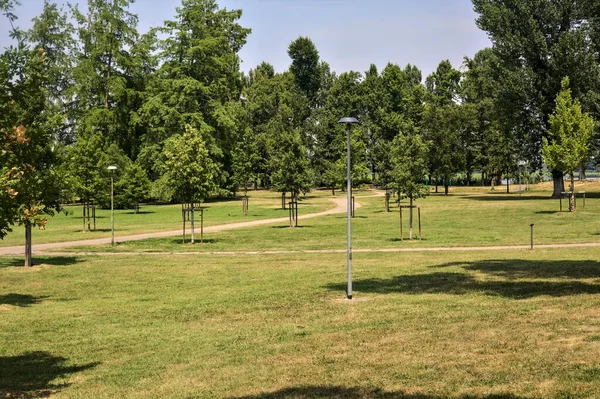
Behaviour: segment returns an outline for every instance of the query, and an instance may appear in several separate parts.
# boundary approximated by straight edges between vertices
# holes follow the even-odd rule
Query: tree
[[[118,208],[133,208],[136,215],[139,210],[139,203],[148,198],[149,196],[151,183],[142,167],[135,163],[129,162],[121,176],[115,184],[115,206]]]
[[[215,173],[215,181],[223,188],[231,188],[232,155],[239,126],[235,117],[235,105],[238,101],[243,82],[238,53],[245,43],[250,30],[238,24],[243,11],[237,10],[220,9],[215,0],[182,0],[181,6],[177,8],[175,19],[166,21],[159,31],[161,39],[158,44],[158,56],[160,67],[148,84],[148,94],[140,112],[146,131],[141,145],[159,150],[171,135],[184,130],[187,124],[201,132],[212,161],[220,166]]]
[[[218,172],[216,166],[209,156],[208,150],[200,132],[188,124],[183,134],[174,136],[165,143],[164,151],[166,172],[161,179],[172,194],[174,198],[183,203],[189,204],[193,207],[193,203],[201,203],[216,191],[215,179]],[[192,244],[194,235],[194,226],[192,222]]]
[[[570,212],[574,211],[574,201],[575,197],[574,184],[574,170],[580,166],[589,153],[592,131],[594,127],[594,120],[587,114],[582,112],[579,101],[573,101],[569,87],[569,78],[565,77],[562,82],[562,88],[556,99],[556,109],[549,119],[550,127],[548,138],[543,137],[542,152],[543,160],[547,165],[556,170],[563,170],[570,174]]]
[[[58,124],[55,115],[48,109],[46,85],[48,77],[46,54],[42,48],[31,50],[20,40],[17,48],[10,47],[0,58],[0,161],[1,169],[0,186],[3,190],[0,194],[0,238],[4,237],[14,224],[25,225],[25,266],[32,266],[31,254],[32,242],[31,231],[33,225],[43,229],[47,222],[46,215],[51,215],[60,210],[60,194],[61,182],[55,168],[58,160],[53,149],[52,130]]]
[[[273,148],[270,164],[272,172],[271,177],[274,186],[278,192],[290,192],[293,201],[297,201],[300,192],[308,192],[313,183],[313,175],[307,155],[306,149],[302,143],[302,139],[298,130],[293,128],[287,123],[280,119],[272,121],[277,132],[272,143]]]
[[[429,191],[427,187],[424,183],[427,166],[428,145],[423,140],[420,134],[418,134],[414,128],[403,132],[401,132],[393,139],[391,151],[391,156],[392,168],[390,172],[390,185],[397,193],[399,198],[409,198],[410,214],[409,220],[410,236],[412,240],[413,214],[413,201],[427,196]]]
[[[512,1],[498,0],[473,0],[474,8],[478,14],[477,25],[489,35],[493,44],[493,52],[497,57],[496,80],[503,83],[499,88],[498,95],[502,129],[514,137],[514,141],[530,164],[540,166],[542,137],[549,139],[549,115],[554,111],[554,102],[561,87],[561,79],[569,75],[573,97],[579,99],[583,110],[597,114],[600,109],[600,51],[598,9],[597,2],[572,0],[556,1],[516,0]],[[563,171],[553,169],[554,185],[553,197],[557,198],[564,189]]]
[[[234,173],[233,177],[237,187],[243,188],[245,197],[247,197],[247,189],[249,185],[253,183],[257,184],[258,177],[260,172],[263,159],[260,154],[257,141],[250,128],[245,128],[243,132],[240,140],[236,146],[232,154],[233,162],[232,168]]]
[[[311,107],[315,107],[317,100],[317,94],[320,88],[321,82],[321,75],[323,71],[319,62],[319,54],[313,42],[307,37],[299,37],[288,46],[288,54],[292,60],[292,63],[289,70],[293,74],[295,83],[301,91],[308,99]]]
[[[452,67],[449,61],[445,60],[440,63],[437,68],[426,80],[427,102],[424,108],[422,122],[424,138],[431,144],[428,164],[430,176],[436,178],[436,193],[437,191],[437,180],[441,178],[447,196],[450,179],[457,173],[464,169],[465,154],[462,140],[465,129],[469,129],[468,121],[465,120],[461,107],[457,102],[459,98],[461,73]]]

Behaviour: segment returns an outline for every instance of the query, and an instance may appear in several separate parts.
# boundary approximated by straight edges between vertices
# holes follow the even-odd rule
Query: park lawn
[[[344,301],[346,276],[345,254],[293,254],[242,256],[72,256],[36,258],[36,267],[25,270],[20,259],[0,258],[0,397],[105,398],[296,398],[475,399],[600,398],[600,248],[503,251],[447,252],[387,254],[377,253],[354,254],[354,301]]]
[[[559,212],[559,200],[550,199],[550,191],[528,191],[521,194],[506,194],[500,191],[490,192],[489,188],[477,187],[453,188],[451,195],[434,194],[415,203],[421,207],[422,231],[422,240],[408,241],[408,210],[404,209],[404,242],[399,240],[399,212],[397,207],[388,212],[384,211],[384,198],[368,191],[356,192],[356,201],[363,206],[356,210],[356,216],[353,220],[353,245],[355,249],[486,246],[511,245],[530,245],[531,224],[534,224],[534,244],[586,243],[600,241],[600,187],[593,186],[597,191],[588,191],[584,209],[582,199],[577,200],[578,208],[574,213],[567,212],[567,201],[563,199],[563,212]],[[77,251],[113,251],[117,252],[144,251],[165,251],[169,252],[192,251],[260,251],[345,249],[346,243],[346,214],[342,213],[300,221],[300,228],[291,228],[285,223],[205,234],[205,244],[183,245],[179,238],[164,238],[122,243],[113,248],[109,246],[74,247],[66,250]],[[414,234],[418,238],[418,223],[415,211]]]
[[[288,211],[281,209],[281,193],[261,190],[249,192],[249,216],[242,215],[242,202],[241,197],[233,199],[207,201],[204,205],[208,207],[205,213],[204,224],[208,226],[226,224],[249,220],[283,217],[288,216]],[[45,230],[33,229],[33,244],[83,240],[106,237],[110,237],[110,210],[97,209],[96,214],[97,221],[96,230],[83,232],[82,213],[82,206],[65,206],[68,216],[63,213],[50,217]],[[160,231],[177,230],[182,228],[181,216],[181,205],[142,205],[139,214],[134,214],[132,210],[115,210],[115,237]],[[315,191],[300,199],[303,211],[313,213],[322,211],[336,207],[329,199],[329,191]],[[0,246],[24,245],[24,227],[15,226],[13,232],[9,234],[0,242]]]

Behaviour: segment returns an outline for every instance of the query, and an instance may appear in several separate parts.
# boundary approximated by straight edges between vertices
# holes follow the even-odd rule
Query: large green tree
[[[159,31],[161,39],[158,44],[160,67],[148,85],[148,94],[140,114],[146,128],[142,144],[145,155],[154,158],[156,154],[150,156],[149,151],[160,151],[164,141],[176,132],[181,132],[188,124],[202,133],[212,160],[220,165],[216,178],[220,186],[224,188],[231,186],[232,166],[232,152],[235,147],[237,133],[239,129],[234,103],[238,102],[243,83],[242,74],[239,69],[240,61],[238,54],[251,30],[240,26],[238,22],[242,14],[241,10],[220,9],[215,0],[184,0],[176,10],[175,19],[166,21]]]
[[[549,117],[554,109],[554,101],[561,87],[561,81],[564,76],[570,77],[572,96],[580,101],[583,110],[597,114],[600,109],[600,43],[597,39],[600,31],[600,21],[597,17],[599,8],[596,1],[561,0],[544,1],[532,0],[473,0],[474,8],[478,14],[477,23],[480,28],[487,32],[493,43],[493,51],[497,57],[497,80],[503,83],[498,93],[503,129],[515,137],[515,141],[531,164],[541,166],[541,138],[549,139]],[[564,191],[563,170],[553,169],[554,197],[560,196],[560,192]]]

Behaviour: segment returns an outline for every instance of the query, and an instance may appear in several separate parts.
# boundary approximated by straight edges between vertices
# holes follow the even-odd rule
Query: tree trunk
[[[438,193],[438,182],[439,184],[437,177],[435,180],[435,193]]]
[[[449,192],[449,181],[448,179],[444,179],[444,192],[445,196],[448,196]]]
[[[561,193],[565,191],[564,186],[564,181],[563,172],[561,171],[556,170],[552,170],[553,184],[553,193],[551,198],[557,199],[562,197]]]
[[[508,195],[510,192],[510,180],[507,175],[506,180],[506,191]]]
[[[466,184],[468,186],[470,186],[471,179],[472,175],[471,171],[467,171],[466,178],[467,179]]]
[[[190,219],[191,231],[191,244],[194,244],[195,240],[194,233],[194,205],[192,202],[191,206],[190,215],[191,215]]]
[[[409,211],[409,239],[412,240],[413,238],[413,199],[411,195],[409,203],[410,206]]]
[[[32,227],[30,223],[26,221],[25,226],[25,262],[24,266],[27,267],[31,267],[32,265],[32,237],[31,235],[32,231]]]
[[[282,209],[285,210],[286,208],[286,194],[284,191],[282,194]]]
[[[139,212],[139,204],[137,201],[134,206],[134,214],[138,214]]]
[[[335,187],[333,187],[331,188],[332,194],[332,196],[335,196]]]
[[[585,167],[584,163],[582,163],[579,169],[579,181],[583,181],[586,180]]]
[[[571,194],[569,200],[569,211],[574,213],[575,209],[575,197],[574,178],[574,172],[571,173],[570,182],[570,190]]]

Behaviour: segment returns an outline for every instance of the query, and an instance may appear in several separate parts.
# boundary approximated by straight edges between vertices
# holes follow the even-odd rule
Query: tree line
[[[62,8],[48,0],[28,31],[18,29],[18,0],[0,0],[0,9],[16,43],[0,55],[1,208],[0,235],[4,236],[14,223],[43,226],[47,215],[61,209],[59,204],[76,201],[106,206],[109,202],[107,165],[115,165],[115,200],[117,207],[129,207],[151,198],[163,201],[200,202],[209,196],[228,196],[255,186],[272,188],[294,197],[316,186],[342,190],[346,177],[346,133],[338,121],[343,116],[356,116],[362,124],[352,128],[352,180],[357,183],[371,183],[415,200],[427,194],[426,184],[442,187],[446,194],[453,178],[462,173],[472,185],[474,172],[480,172],[483,185],[516,176],[524,162],[530,170],[540,170],[545,163],[553,173],[556,196],[565,191],[562,177],[596,160],[595,124],[590,120],[570,123],[571,133],[559,127],[569,118],[597,118],[600,111],[599,7],[596,1],[473,0],[478,26],[487,32],[493,44],[457,66],[444,59],[425,80],[417,66],[389,64],[380,70],[373,64],[367,71],[335,73],[321,57],[311,38],[299,37],[289,45],[290,68],[278,74],[267,61],[243,74],[238,54],[252,31],[238,24],[243,11],[222,9],[215,0],[182,0],[173,19],[144,33],[138,32],[138,17],[130,11],[131,0],[88,0],[85,12],[75,4]],[[572,154],[575,145],[578,155],[565,163],[566,154]],[[557,97],[566,110],[559,112]],[[578,134],[580,127],[589,133]]]

